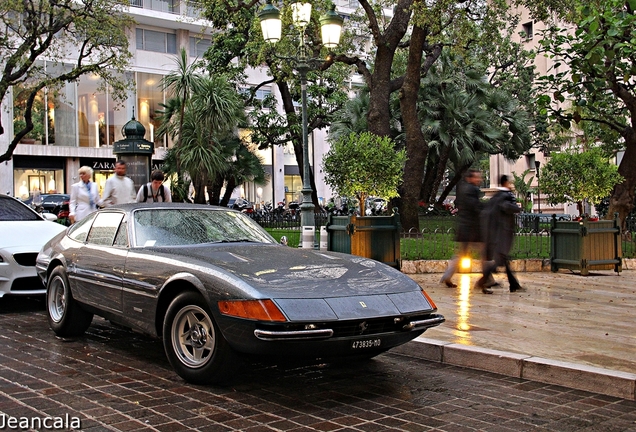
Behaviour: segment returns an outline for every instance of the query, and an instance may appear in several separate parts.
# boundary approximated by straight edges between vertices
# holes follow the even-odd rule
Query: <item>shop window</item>
[[[99,89],[105,87],[100,77],[96,75],[85,75],[79,78],[77,87],[78,101],[77,113],[78,119],[78,135],[80,147],[89,147],[112,146],[115,141],[123,138],[120,131],[124,124],[128,121],[125,109],[114,100],[110,87],[106,87],[105,91]]]
[[[33,103],[31,112],[33,128],[29,133],[22,138],[21,143],[30,144],[46,144],[46,100],[44,91],[40,90],[37,94]],[[26,114],[27,101],[32,90],[19,85],[13,86],[13,123],[14,133],[18,133],[26,127],[25,113]]]
[[[301,175],[284,175],[285,193],[285,199],[287,206],[289,203],[294,201],[299,203],[302,202],[302,193],[301,191],[303,187]]]
[[[107,136],[106,119],[106,115],[108,108],[106,94],[98,90],[101,84],[101,80],[99,76],[92,74],[80,77],[77,87],[77,96],[78,102],[77,106],[78,136],[80,147],[99,147],[107,144],[110,137]]]
[[[145,128],[146,132],[145,138],[153,142],[156,147],[165,147],[172,143],[168,136],[158,137],[158,128],[161,123],[158,112],[163,110],[162,106],[168,97],[163,90],[161,84],[162,75],[138,72],[137,75],[137,94],[138,98],[137,105],[139,108],[137,119]]]
[[[49,91],[47,95],[47,100],[48,144],[59,146],[71,146],[76,147],[78,134],[77,123],[78,113],[75,105],[76,93],[76,82],[64,83],[58,88]],[[56,75],[60,75],[68,71],[69,66],[61,64],[53,64],[47,63],[47,70]]]
[[[36,191],[42,194],[65,193],[64,174],[63,169],[49,170],[27,169],[14,169],[14,196],[24,200],[28,199]]]

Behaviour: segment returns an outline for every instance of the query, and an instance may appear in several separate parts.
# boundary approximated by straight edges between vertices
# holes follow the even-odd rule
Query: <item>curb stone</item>
[[[420,337],[408,343],[392,349],[392,353],[403,355],[460,367],[482,370],[507,376],[601,394],[629,400],[636,400],[636,374],[611,370],[590,366],[495,350],[441,341]]]

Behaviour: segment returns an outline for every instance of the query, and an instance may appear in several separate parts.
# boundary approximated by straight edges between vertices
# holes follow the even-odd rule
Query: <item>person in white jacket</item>
[[[87,166],[83,166],[78,169],[80,181],[71,186],[71,190],[69,206],[69,217],[71,224],[81,220],[92,212],[96,210],[96,206],[99,200],[99,195],[96,183],[92,182],[93,170]]]
[[[120,160],[115,163],[115,175],[110,177],[106,182],[103,192],[102,199],[100,202],[100,206],[107,207],[120,204],[133,203],[136,201],[136,192],[133,181],[128,177],[126,177],[126,163]]]

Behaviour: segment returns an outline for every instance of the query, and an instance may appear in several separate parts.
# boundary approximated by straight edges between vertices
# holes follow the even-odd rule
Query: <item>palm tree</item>
[[[419,114],[424,134],[428,142],[429,151],[419,198],[428,203],[435,203],[438,189],[450,166],[456,175],[436,202],[440,205],[465,171],[476,163],[486,154],[501,153],[510,158],[514,158],[528,149],[530,144],[528,115],[519,106],[518,102],[508,93],[489,84],[484,77],[484,69],[477,65],[473,67],[462,67],[453,56],[443,54],[438,62],[422,81],[419,104]]]
[[[179,114],[178,125],[172,124],[169,132],[175,143],[175,147],[179,147],[182,142],[182,136],[181,132],[184,126],[186,106],[191,94],[199,92],[200,88],[200,75],[196,73],[199,67],[196,61],[189,65],[187,51],[182,47],[179,56],[175,58],[175,63],[177,67],[170,73],[164,76],[161,81],[161,89],[175,95],[169,103],[170,107],[171,116],[178,112]],[[181,200],[187,197],[187,186],[182,174],[181,162],[177,154],[174,155],[174,168],[176,175],[176,183],[174,186],[174,199]],[[158,133],[169,133],[166,126],[163,130],[159,129]]]
[[[174,137],[178,137],[177,143],[168,153],[166,160],[166,172],[177,174],[176,193],[184,199],[187,195],[187,183],[183,174],[187,173],[195,191],[195,203],[205,203],[205,188],[209,179],[226,170],[228,163],[219,144],[221,139],[236,130],[237,126],[244,118],[242,98],[233,86],[225,77],[200,75],[193,72],[189,79],[193,86],[190,90],[185,86],[181,97],[176,97],[168,101],[160,115],[162,120],[158,133],[167,133]]]

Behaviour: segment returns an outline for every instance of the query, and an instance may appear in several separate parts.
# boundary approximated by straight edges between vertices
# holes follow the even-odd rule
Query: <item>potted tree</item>
[[[365,216],[365,205],[368,197],[378,197],[386,200],[398,196],[397,188],[402,179],[404,164],[406,160],[405,150],[396,150],[393,141],[387,137],[381,137],[368,132],[350,134],[337,139],[326,154],[322,164],[326,182],[339,196],[355,197],[359,204],[359,215],[343,216],[330,216],[327,223],[328,241],[328,249],[348,253],[378,260],[395,267],[399,267],[400,252],[399,241],[401,227],[396,208],[392,215]]]
[[[590,270],[614,270],[620,273],[622,261],[621,256],[620,226],[616,216],[611,220],[592,219],[585,213],[584,202],[596,204],[609,194],[613,187],[622,180],[616,165],[611,164],[600,148],[594,148],[583,151],[569,151],[554,154],[543,169],[539,178],[540,188],[548,197],[548,203],[553,204],[568,202],[576,202],[580,216],[573,221],[559,221],[554,214],[551,221],[551,268],[553,272],[561,269],[580,270],[582,275],[588,275]]]

